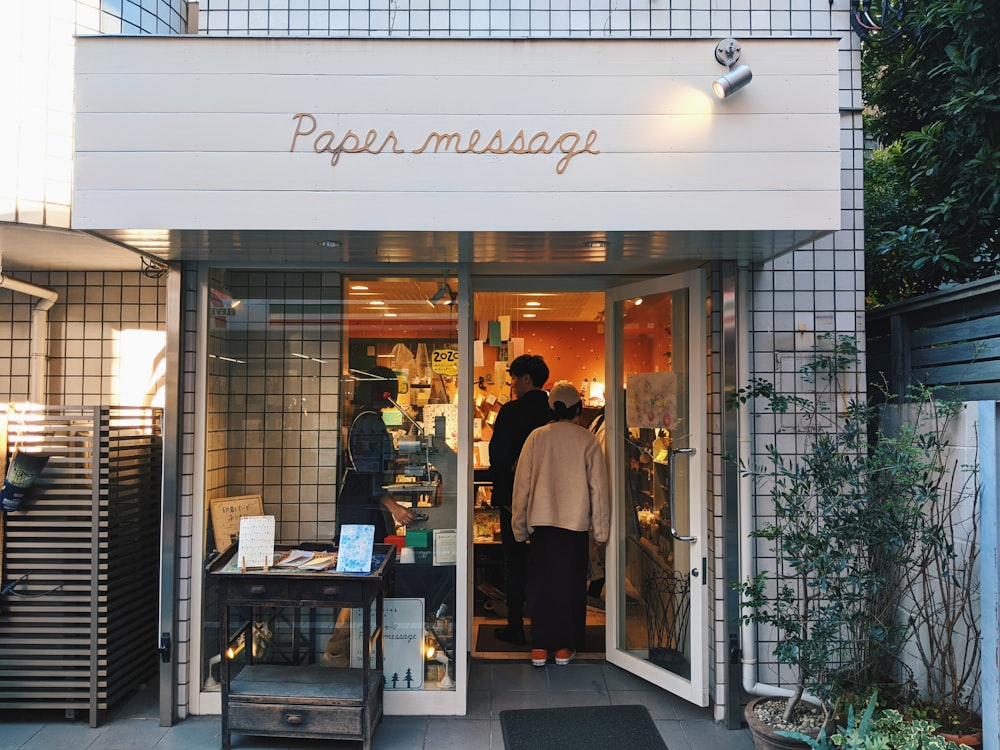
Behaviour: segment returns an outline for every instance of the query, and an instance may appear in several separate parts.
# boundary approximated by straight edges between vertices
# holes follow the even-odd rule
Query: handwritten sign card
[[[257,568],[270,567],[274,561],[275,527],[275,516],[246,516],[240,519],[238,552],[237,559],[241,568]]]
[[[222,497],[209,500],[210,511],[216,549],[221,553],[238,539],[241,518],[247,516],[263,516],[263,508],[261,495],[242,495],[244,496]]]

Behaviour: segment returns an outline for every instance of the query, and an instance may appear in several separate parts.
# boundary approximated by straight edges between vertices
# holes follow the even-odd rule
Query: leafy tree
[[[879,145],[866,166],[866,250],[869,269],[868,294],[870,304],[882,304],[954,284],[1000,274],[1000,68],[995,51],[1000,32],[1000,16],[993,0],[906,0],[905,32],[894,40],[880,40],[878,31],[863,45],[862,66],[867,136]]]

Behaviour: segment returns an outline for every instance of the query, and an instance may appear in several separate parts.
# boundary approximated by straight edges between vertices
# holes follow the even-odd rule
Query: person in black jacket
[[[515,399],[502,406],[497,415],[489,445],[492,506],[499,509],[502,549],[504,558],[507,625],[496,629],[494,634],[499,640],[519,646],[526,643],[523,624],[528,549],[526,543],[516,541],[511,527],[512,515],[511,509],[515,466],[524,443],[531,431],[549,422],[550,412],[547,393],[542,389],[549,377],[549,369],[541,356],[524,354],[511,361],[508,371],[511,377],[511,387]]]
[[[390,407],[398,392],[398,381],[395,373],[386,367],[373,367],[358,384],[355,395],[358,406],[348,434],[346,462],[347,466],[337,500],[338,518],[338,532],[345,524],[371,524],[375,526],[376,541],[380,542],[387,536],[395,533],[396,526],[410,524],[415,520],[412,511],[394,501],[382,488],[395,481],[397,454],[393,441],[382,419],[381,409]]]

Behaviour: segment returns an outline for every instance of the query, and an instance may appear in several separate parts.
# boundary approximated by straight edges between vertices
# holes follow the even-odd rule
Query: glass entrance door
[[[702,707],[708,704],[707,671],[710,628],[707,619],[705,474],[706,470],[706,323],[705,280],[700,271],[615,288],[608,293],[606,319],[610,322],[606,441],[612,475],[613,530],[607,558],[608,584],[607,660]]]

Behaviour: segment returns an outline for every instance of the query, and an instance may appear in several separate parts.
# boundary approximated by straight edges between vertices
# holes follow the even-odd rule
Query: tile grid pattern
[[[201,0],[199,26],[203,34],[232,36],[417,37],[430,38],[521,37],[692,37],[717,35],[756,36],[807,36],[828,35],[846,28],[847,8],[817,7],[807,0],[773,0],[769,2],[734,1],[728,4],[699,0],[663,4],[623,0],[612,2],[561,0],[375,0],[254,0]]]
[[[117,392],[120,332],[130,329],[153,331],[165,331],[165,279],[152,279],[139,272],[33,272],[10,274],[18,279],[58,293],[59,299],[48,313],[48,359],[45,393],[49,404],[94,406],[120,403]],[[37,298],[0,288],[0,392],[9,401],[22,401],[28,399],[31,359],[31,310]]]
[[[181,447],[179,452],[180,492],[176,501],[179,507],[180,525],[178,536],[178,577],[175,601],[178,630],[175,634],[177,671],[177,705],[179,718],[184,719],[189,715],[193,680],[198,672],[193,666],[191,623],[194,611],[194,587],[200,585],[202,553],[195,554],[195,541],[202,526],[201,515],[195,513],[194,490],[199,462],[197,451],[198,442],[196,432],[198,428],[196,393],[198,362],[199,301],[200,287],[196,264],[186,263],[181,268],[180,337],[181,383],[182,397],[178,399],[182,412],[179,417]],[[206,435],[206,446],[210,439]]]
[[[229,496],[261,492],[265,511],[281,519],[276,535],[279,542],[332,539],[334,532],[337,459],[339,453],[340,329],[335,318],[340,302],[340,276],[335,273],[250,272],[233,270],[223,273],[225,290],[234,298],[250,302],[237,308],[237,316],[247,316],[245,325],[214,329],[210,353],[219,356],[209,360],[210,388],[208,411],[211,417],[210,432],[228,435],[224,456],[217,451],[209,469],[226,473],[212,481],[213,488],[223,488]]]

